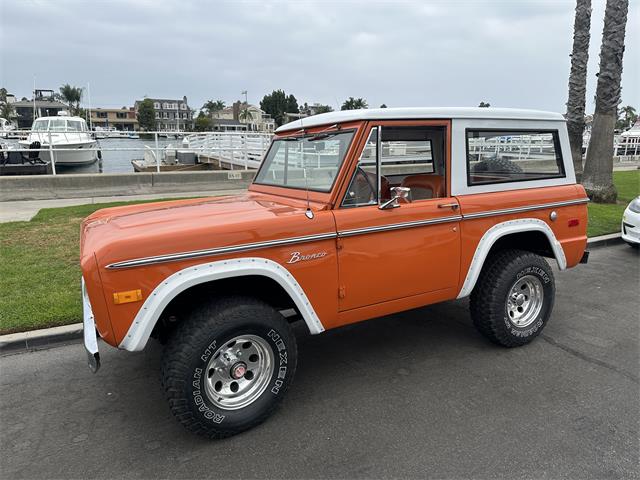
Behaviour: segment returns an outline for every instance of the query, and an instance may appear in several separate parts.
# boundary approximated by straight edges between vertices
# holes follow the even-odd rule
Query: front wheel
[[[296,369],[297,351],[295,338],[287,321],[271,306],[255,299],[243,297],[231,297],[217,300],[196,309],[189,319],[180,325],[170,340],[164,353],[162,373],[163,383],[171,411],[189,431],[211,438],[225,438],[257,425],[267,418],[282,399],[292,380]]]
[[[471,295],[470,308],[474,325],[483,335],[496,344],[508,347],[520,346],[530,342],[540,333],[549,320],[554,303],[555,287],[553,272],[547,262],[540,256],[527,251],[515,250],[506,250],[497,253],[488,258],[476,285]]]

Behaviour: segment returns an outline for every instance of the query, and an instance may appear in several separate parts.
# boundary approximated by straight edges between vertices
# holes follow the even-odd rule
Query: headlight
[[[637,197],[630,203],[628,207],[629,209],[630,210],[635,213],[640,213],[640,197]]]

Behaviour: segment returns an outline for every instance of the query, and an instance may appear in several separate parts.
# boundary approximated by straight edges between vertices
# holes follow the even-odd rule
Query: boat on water
[[[51,162],[50,151],[53,150],[53,159],[56,166],[78,166],[92,164],[99,159],[98,143],[88,128],[85,120],[79,117],[63,115],[37,118],[33,123],[31,130],[26,139],[18,142],[22,149],[28,149],[39,143],[41,150],[39,154],[40,159],[46,162]]]
[[[615,145],[615,156],[635,156],[640,155],[640,120],[638,120],[629,130],[625,131],[618,136]]]
[[[191,171],[206,170],[211,169],[209,165],[203,163],[199,163],[195,152],[189,151],[179,151],[169,143],[156,157],[156,151],[145,145],[144,155],[144,159],[135,159],[131,161],[133,167],[135,172],[155,172],[159,170],[160,172],[183,171]]]
[[[3,138],[10,138],[11,135],[15,134],[15,127],[9,120],[0,117],[0,137]]]
[[[111,138],[128,139],[139,139],[140,137],[135,131],[123,130],[117,130],[112,127],[95,127],[95,137],[98,139],[107,139]]]

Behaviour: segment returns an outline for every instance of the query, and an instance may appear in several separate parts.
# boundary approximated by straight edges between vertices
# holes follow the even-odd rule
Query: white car
[[[636,248],[640,246],[640,195],[630,202],[623,215],[621,228],[622,232],[622,239],[630,245]]]

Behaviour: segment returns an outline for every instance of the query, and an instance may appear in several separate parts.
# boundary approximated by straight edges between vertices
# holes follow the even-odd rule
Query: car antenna
[[[307,175],[306,163],[304,155],[304,145],[301,141],[301,153],[303,170],[303,174],[305,182],[306,199],[307,207],[305,212],[305,216],[309,219],[313,219],[314,217],[313,211],[311,210],[310,206],[309,191]],[[300,118],[300,125],[304,136],[304,128],[302,119],[302,115]]]

